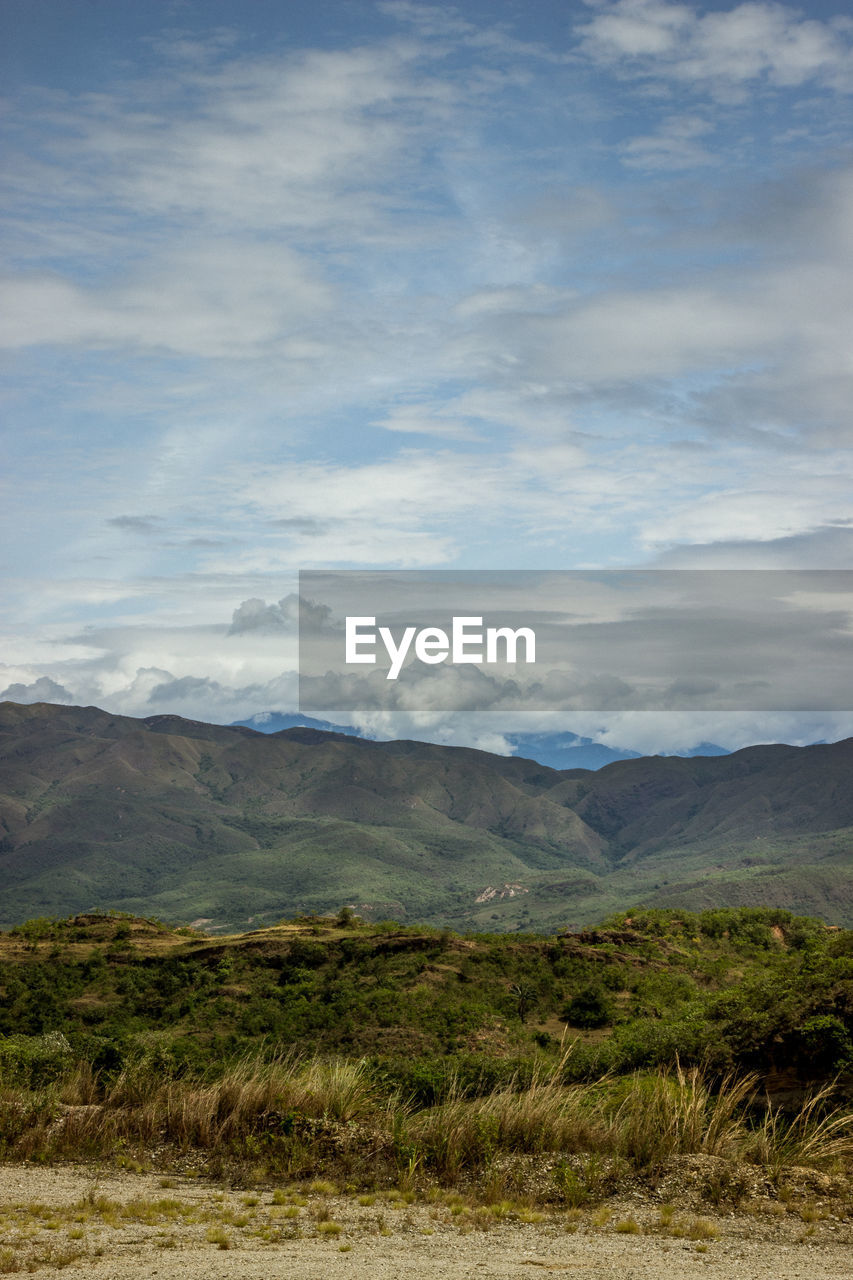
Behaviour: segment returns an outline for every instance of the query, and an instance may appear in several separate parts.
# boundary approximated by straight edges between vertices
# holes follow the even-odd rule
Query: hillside
[[[679,907],[773,904],[842,924],[853,923],[853,870],[851,862],[853,740],[828,746],[751,748],[724,757],[656,758],[617,762],[597,771],[555,771],[534,761],[415,742],[372,742],[307,728],[265,735],[244,727],[208,725],[167,715],[138,720],[90,708],[0,704],[0,872],[4,889],[0,925],[108,906],[216,928],[242,928],[305,911],[327,912],[351,903],[364,917],[410,919],[462,928],[577,928],[636,901]]]
[[[663,1234],[681,1247],[716,1239],[719,1230],[704,1217],[692,1223],[674,1209],[716,1210],[727,1232],[740,1205],[751,1237],[770,1214],[775,1240],[788,1211],[796,1221],[805,1274],[815,1274],[814,1224],[826,1219],[832,1242],[850,1211],[853,1073],[853,934],[778,910],[623,914],[582,933],[468,935],[389,922],[368,926],[349,916],[300,918],[246,934],[215,937],[117,913],[33,921],[0,936],[0,1156],[27,1166],[84,1164],[89,1186],[70,1211],[72,1253],[54,1251],[64,1220],[55,1207],[57,1169],[35,1202],[6,1206],[3,1271],[59,1267],[83,1259],[85,1242],[100,1259],[107,1222],[147,1223],[172,1233],[175,1218],[203,1225],[208,1246],[241,1247],[270,1275],[270,1245],[291,1242],[331,1221],[327,1201],[343,1186],[367,1210],[379,1202],[396,1230],[422,1241],[407,1213],[418,1201],[429,1207],[428,1235],[444,1205],[458,1232],[485,1232],[508,1218],[539,1223],[543,1209],[554,1215],[550,1242],[567,1241],[576,1265],[575,1233],[584,1221],[603,1228],[621,1200],[617,1234]],[[205,1177],[243,1191],[236,1212],[223,1213],[221,1189],[212,1197],[217,1229],[159,1189],[202,1185]],[[157,1172],[157,1199],[118,1207],[100,1193],[110,1163],[126,1173]],[[371,1252],[391,1231],[384,1213],[365,1221]],[[14,1167],[13,1194],[20,1195],[22,1170]]]
[[[853,933],[768,908],[694,913],[655,911],[613,918],[594,929],[551,936],[497,934],[460,936],[449,930],[365,924],[347,916],[302,918],[245,934],[214,937],[116,913],[31,922],[0,936],[0,1067],[14,1061],[25,1074],[47,1073],[73,1047],[101,1068],[155,1047],[162,1066],[203,1068],[261,1049],[372,1056],[427,1104],[451,1073],[463,1085],[504,1081],[539,1052],[559,1061],[566,1037],[576,1042],[563,1071],[569,1080],[671,1064],[677,1053],[682,1063],[757,1071],[775,1094],[843,1072],[846,1090],[853,1086]]]

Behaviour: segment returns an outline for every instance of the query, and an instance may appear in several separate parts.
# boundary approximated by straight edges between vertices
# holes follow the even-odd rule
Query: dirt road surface
[[[391,1195],[337,1195],[332,1187],[227,1190],[198,1178],[60,1167],[0,1166],[0,1274],[80,1275],[89,1280],[404,1280],[487,1280],[491,1277],[530,1280],[552,1274],[583,1280],[849,1280],[853,1277],[853,1221],[816,1207],[753,1206],[752,1212],[695,1212],[637,1197],[596,1209],[539,1214],[514,1206],[476,1209],[450,1196],[431,1202]]]

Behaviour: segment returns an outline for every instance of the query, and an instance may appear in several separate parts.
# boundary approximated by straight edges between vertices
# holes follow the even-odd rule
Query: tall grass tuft
[[[713,1092],[699,1067],[685,1071],[678,1062],[675,1069],[661,1070],[653,1076],[633,1075],[623,1086],[624,1096],[611,1117],[609,1128],[612,1149],[640,1168],[659,1166],[674,1155],[697,1154],[731,1157],[741,1155],[747,1136],[745,1107],[757,1088],[757,1077],[749,1075],[738,1078],[728,1075]]]
[[[330,1061],[315,1058],[303,1065],[294,1082],[295,1090],[290,1104],[307,1114],[344,1122],[367,1119],[383,1111],[383,1103],[378,1088],[372,1079],[365,1060],[334,1059]]]
[[[604,1159],[618,1166],[626,1160],[638,1170],[660,1169],[672,1156],[698,1154],[759,1163],[776,1171],[789,1164],[818,1164],[853,1159],[853,1115],[832,1105],[830,1085],[809,1097],[797,1115],[787,1119],[768,1105],[759,1120],[754,1119],[759,1091],[756,1076],[728,1076],[714,1086],[701,1069],[680,1067],[589,1084],[564,1084],[563,1060],[549,1073],[538,1067],[483,1096],[469,1097],[456,1080],[440,1103],[417,1110],[382,1085],[365,1060],[305,1058],[289,1055],[266,1061],[247,1058],[226,1069],[215,1081],[163,1076],[154,1059],[130,1064],[111,1082],[101,1083],[86,1063],[70,1068],[62,1080],[36,1090],[16,1085],[0,1086],[0,1156],[21,1159],[101,1154],[133,1146],[141,1152],[164,1145],[210,1153],[210,1159],[259,1162],[280,1170],[348,1174],[345,1162],[397,1161],[399,1175],[412,1183],[431,1176],[447,1184],[470,1175],[497,1174],[501,1158],[521,1153]],[[563,1193],[577,1173],[569,1163]]]
[[[369,1117],[382,1110],[382,1102],[363,1060],[302,1060],[290,1055],[265,1062],[247,1058],[226,1071],[218,1080],[208,1083],[194,1083],[183,1079],[149,1082],[146,1090],[142,1076],[122,1073],[106,1098],[107,1108],[133,1109],[143,1130],[159,1127],[166,1137],[182,1145],[207,1148],[239,1139],[256,1129],[262,1118],[295,1112],[311,1118],[340,1122]]]
[[[499,1153],[560,1151],[567,1152],[596,1149],[605,1137],[602,1127],[589,1103],[588,1092],[581,1086],[565,1086],[559,1083],[562,1062],[557,1070],[547,1074],[535,1069],[532,1079],[523,1088],[515,1078],[489,1095],[473,1099],[463,1097],[458,1087],[452,1084],[446,1101],[414,1115],[409,1132],[425,1161],[444,1181],[452,1181],[465,1169],[480,1169]]]
[[[822,1165],[853,1159],[853,1114],[837,1106],[830,1106],[835,1084],[829,1083],[807,1097],[799,1111],[792,1118],[784,1117],[768,1102],[763,1120],[751,1134],[748,1155],[754,1160],[777,1172],[787,1165]]]

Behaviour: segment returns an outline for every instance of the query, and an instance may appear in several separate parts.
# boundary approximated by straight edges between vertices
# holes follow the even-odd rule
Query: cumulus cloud
[[[70,704],[74,702],[74,697],[68,689],[49,677],[41,676],[30,684],[14,683],[8,686],[0,695],[0,700],[6,700],[26,704],[43,702],[52,703]]]
[[[283,675],[264,682],[241,685],[226,685],[207,676],[188,676],[163,680],[150,689],[144,705],[134,713],[142,716],[160,712],[176,714],[190,718],[222,723],[245,718],[271,707],[292,707],[296,705],[296,681],[294,675]]]
[[[748,2],[727,10],[700,13],[694,6],[662,0],[619,0],[603,6],[589,22],[578,26],[583,52],[604,64],[623,66],[630,72],[675,79],[701,86],[715,94],[727,95],[734,88],[759,79],[782,89],[814,82],[843,93],[851,89],[851,27],[846,21],[826,21],[804,17],[800,11],[778,3]]]
[[[170,713],[215,723],[226,723],[278,707],[293,709],[299,703],[296,671],[282,671],[269,661],[261,679],[227,681],[200,674],[176,675],[163,667],[151,667],[123,672],[110,669],[106,661],[101,668],[92,668],[82,673],[73,693],[51,677],[41,676],[29,684],[14,683],[0,694],[0,700],[29,704],[38,702],[99,706],[117,714],[144,717],[157,712]]]
[[[254,631],[272,631],[285,629],[293,625],[294,618],[288,615],[286,608],[287,602],[283,600],[278,604],[267,605],[265,600],[254,598],[245,601],[235,609],[228,635],[234,635]]]
[[[152,688],[148,696],[148,700],[150,704],[191,703],[196,703],[201,693],[221,694],[222,686],[206,677],[195,677],[187,676],[179,679],[170,679],[156,685]]]
[[[267,605],[266,600],[254,598],[244,601],[234,612],[228,635],[232,636],[255,632],[286,632],[292,636],[300,629],[308,628],[319,631],[327,624],[331,612],[328,606],[302,598],[297,593],[290,593],[276,603]]]

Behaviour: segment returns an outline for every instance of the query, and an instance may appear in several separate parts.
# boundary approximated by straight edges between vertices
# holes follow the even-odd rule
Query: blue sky
[[[300,568],[850,567],[853,556],[851,481],[853,170],[850,122],[853,22],[842,5],[697,5],[648,0],[510,4],[184,2],[119,5],[102,0],[5,0],[0,15],[7,165],[3,243],[3,609],[0,694],[94,703],[139,716],[165,710],[223,720],[293,703],[293,645],[285,632],[234,635],[231,618],[246,600],[286,600]],[[835,736],[853,726],[822,722],[732,722],[730,744],[765,736]],[[634,735],[642,750],[668,745],[670,730],[660,721]],[[708,739],[713,724],[678,730]],[[445,732],[473,738],[469,723]]]

